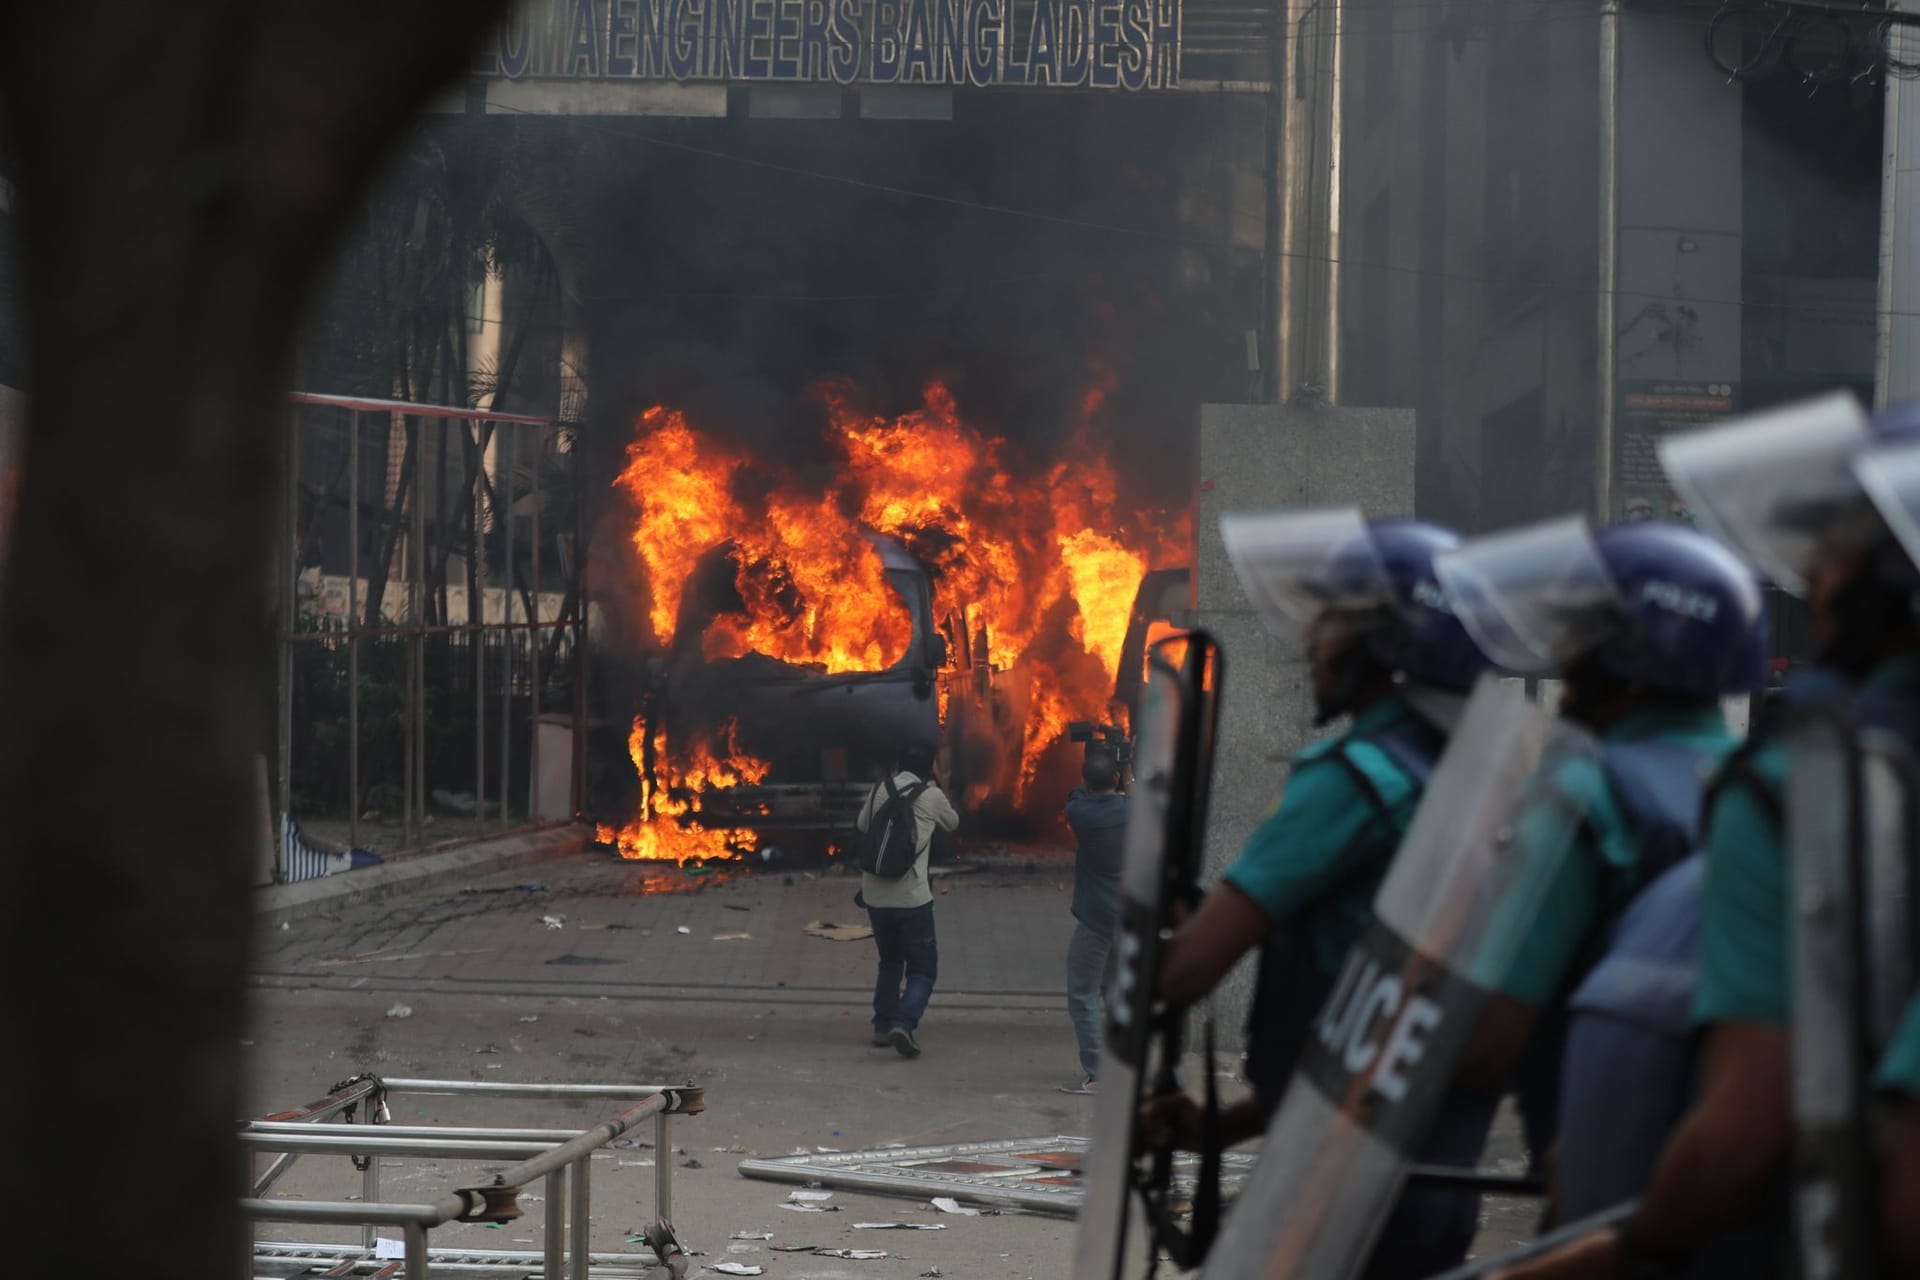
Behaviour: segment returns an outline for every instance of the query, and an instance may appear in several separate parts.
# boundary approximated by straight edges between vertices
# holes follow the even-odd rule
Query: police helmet
[[[1768,673],[1766,612],[1759,580],[1730,551],[1697,531],[1670,522],[1636,521],[1593,532],[1583,518],[1569,517],[1477,539],[1439,557],[1436,571],[1461,621],[1490,659],[1509,670],[1537,676],[1558,673],[1584,658],[1630,683],[1701,700],[1763,688]]]
[[[1460,543],[1457,535],[1441,526],[1409,518],[1366,519],[1356,507],[1292,512],[1236,513],[1222,516],[1221,529],[1228,555],[1242,584],[1272,632],[1297,641],[1316,618],[1340,614],[1354,621],[1367,651],[1380,665],[1424,683],[1455,690],[1467,690],[1489,664],[1453,612],[1434,574],[1434,557]]]

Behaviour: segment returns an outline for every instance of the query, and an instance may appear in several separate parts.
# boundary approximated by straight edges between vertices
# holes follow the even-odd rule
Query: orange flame
[[[1185,562],[1185,531],[1164,514],[1122,511],[1115,469],[1090,427],[1115,379],[1102,368],[1079,401],[1082,415],[1059,462],[1032,469],[1007,444],[966,422],[946,385],[930,381],[918,409],[893,417],[866,412],[852,384],[829,380],[816,388],[841,465],[825,492],[811,491],[772,459],[750,461],[705,436],[679,411],[656,405],[643,414],[619,481],[635,507],[632,538],[649,582],[652,629],[663,646],[673,643],[689,581],[705,557],[724,546],[732,557],[734,600],[701,625],[700,652],[710,661],[759,654],[832,673],[884,669],[904,656],[913,625],[869,537],[883,534],[905,544],[934,576],[936,620],[954,615],[970,635],[983,623],[995,678],[1023,709],[1012,803],[1021,808],[1040,762],[1075,718],[1104,718],[1129,622],[1129,609],[1144,572],[1158,564]],[[739,847],[750,834],[688,828],[699,788],[760,781],[767,767],[740,755],[730,742],[687,748],[655,738],[656,770],[672,758],[671,782],[645,796],[640,821],[614,834],[627,857],[709,856]],[[749,474],[763,497],[747,503],[737,495]],[[640,766],[645,744],[637,727],[632,755]],[[941,687],[943,721],[950,692]]]

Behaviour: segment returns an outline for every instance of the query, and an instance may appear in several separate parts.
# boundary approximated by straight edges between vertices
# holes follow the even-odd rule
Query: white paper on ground
[[[832,1199],[833,1192],[827,1191],[795,1190],[790,1192],[789,1201],[799,1203],[823,1202]]]
[[[980,1210],[961,1206],[955,1199],[947,1197],[937,1197],[932,1199],[931,1203],[935,1208],[944,1213],[965,1216],[980,1216]]]

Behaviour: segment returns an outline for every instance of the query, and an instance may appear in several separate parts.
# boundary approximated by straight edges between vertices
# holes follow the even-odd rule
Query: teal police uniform
[[[1758,743],[1746,757],[1744,776],[1722,785],[1708,818],[1706,841],[1708,868],[1702,913],[1700,983],[1694,1011],[1696,1023],[1752,1022],[1785,1027],[1790,1021],[1788,952],[1790,933],[1783,832],[1777,819],[1784,790],[1786,761],[1784,745],[1776,739]],[[1901,699],[1920,699],[1920,657],[1906,656],[1884,664],[1862,684],[1863,693]]]
[[[1537,895],[1513,894],[1513,901],[1525,900],[1527,928],[1499,985],[1502,992],[1538,1009],[1558,1002],[1568,981],[1593,955],[1605,932],[1640,887],[1641,837],[1608,779],[1600,758],[1581,754],[1560,765],[1553,777],[1554,803],[1530,808],[1519,821],[1518,834],[1523,848],[1552,848],[1556,856],[1538,869],[1544,880]],[[1653,742],[1682,749],[1717,763],[1738,745],[1718,706],[1648,709],[1627,716],[1602,736],[1609,746]],[[1580,815],[1578,829],[1570,850],[1563,838],[1568,813]]]
[[[1245,894],[1275,922],[1299,921],[1315,967],[1327,975],[1335,975],[1349,948],[1371,919],[1372,900],[1420,801],[1423,784],[1374,739],[1398,731],[1435,733],[1401,697],[1392,695],[1355,717],[1345,732],[1307,746],[1293,758],[1291,774],[1278,805],[1250,837],[1223,879]]]
[[[1920,1101],[1920,997],[1916,997],[1909,1005],[1884,1054],[1875,1081],[1883,1091],[1904,1094],[1916,1101]]]

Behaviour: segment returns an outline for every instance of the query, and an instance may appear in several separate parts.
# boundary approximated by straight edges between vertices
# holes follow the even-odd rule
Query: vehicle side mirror
[[[935,669],[945,668],[948,664],[950,655],[947,641],[944,635],[936,633],[931,636],[932,664]]]

